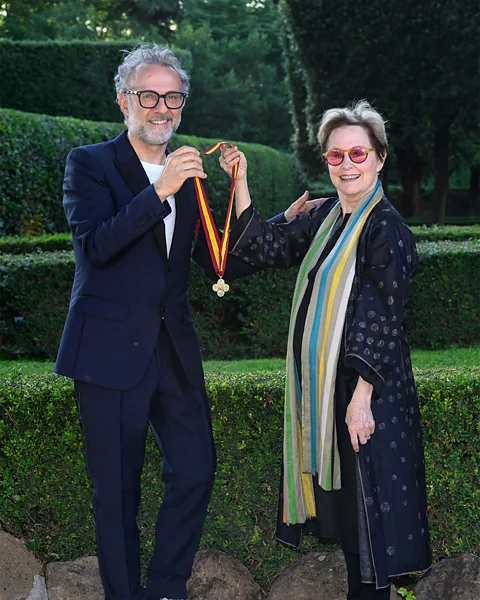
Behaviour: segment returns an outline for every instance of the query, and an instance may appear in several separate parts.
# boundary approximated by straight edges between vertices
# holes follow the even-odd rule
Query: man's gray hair
[[[172,51],[168,48],[157,45],[142,44],[138,46],[130,51],[126,51],[125,56],[118,68],[117,74],[114,79],[117,96],[121,93],[129,89],[131,76],[140,68],[146,65],[155,65],[166,66],[172,68],[181,80],[183,93],[188,93],[190,85],[190,80],[188,74],[182,67],[180,62]]]
[[[366,100],[361,100],[344,108],[334,108],[326,110],[322,117],[318,133],[318,140],[322,152],[326,151],[329,138],[333,131],[340,127],[352,125],[356,125],[361,127],[366,130],[372,145],[375,149],[377,155],[380,159],[384,159],[388,148],[388,143],[385,128],[385,122],[380,113],[375,110]]]

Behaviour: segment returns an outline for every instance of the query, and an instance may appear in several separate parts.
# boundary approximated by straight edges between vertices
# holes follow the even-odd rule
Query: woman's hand
[[[289,208],[284,212],[284,214],[286,221],[290,221],[296,217],[304,215],[316,206],[321,204],[328,198],[321,198],[309,200],[308,201],[309,195],[308,189],[304,194],[291,204]]]
[[[219,159],[220,165],[227,174],[231,176],[232,174],[233,166],[238,163],[239,167],[237,174],[237,182],[246,179],[247,169],[247,161],[243,152],[239,151],[236,146],[228,147],[227,144],[220,145],[221,155]]]
[[[355,452],[359,452],[359,444],[366,444],[375,430],[375,423],[371,409],[371,397],[373,390],[373,386],[360,377],[359,378],[351,400],[347,408],[346,417],[345,421],[347,425],[351,440],[352,446]]]

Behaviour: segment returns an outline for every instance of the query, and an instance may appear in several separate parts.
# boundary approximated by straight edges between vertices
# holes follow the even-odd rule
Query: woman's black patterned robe
[[[356,272],[347,310],[343,342],[338,363],[335,394],[336,418],[342,473],[342,490],[331,492],[316,489],[318,534],[339,536],[348,550],[361,553],[362,580],[375,582],[378,588],[388,586],[388,577],[427,569],[432,565],[428,529],[424,459],[419,409],[406,334],[405,313],[408,292],[417,264],[417,255],[413,235],[385,196],[373,209],[360,236],[357,253]],[[329,199],[322,205],[289,223],[281,223],[281,218],[265,222],[253,209],[247,209],[233,228],[230,247],[232,254],[259,268],[287,268],[301,263],[317,231],[336,199]],[[371,406],[376,425],[375,432],[367,444],[362,445],[357,458],[351,446],[345,419],[346,408],[352,396],[359,374],[374,386]],[[280,524],[277,537],[293,546],[299,543],[299,530]],[[302,329],[303,324],[296,323],[296,329]]]

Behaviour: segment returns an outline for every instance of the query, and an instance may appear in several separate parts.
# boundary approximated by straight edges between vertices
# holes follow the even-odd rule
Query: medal
[[[223,278],[219,278],[218,282],[212,286],[213,291],[216,292],[219,297],[223,297],[225,293],[229,290],[229,285],[224,282]]]
[[[230,233],[230,226],[238,167],[238,163],[233,166],[229,203],[223,231],[222,239],[220,239],[211,211],[201,179],[197,177],[194,178],[194,185],[198,203],[202,224],[205,234],[210,255],[214,269],[219,278],[217,283],[212,286],[213,291],[216,292],[218,297],[223,297],[229,289],[229,285],[223,280],[223,275],[225,271]],[[219,149],[221,144],[225,143],[230,147],[234,146],[226,142],[219,142],[202,153],[202,155],[211,155]]]

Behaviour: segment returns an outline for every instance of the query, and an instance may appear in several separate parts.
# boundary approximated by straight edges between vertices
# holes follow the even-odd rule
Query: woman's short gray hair
[[[130,51],[126,51],[125,56],[118,68],[117,74],[114,79],[117,96],[129,88],[131,76],[140,68],[146,65],[155,65],[166,66],[172,68],[181,80],[183,93],[188,93],[190,85],[190,80],[188,74],[182,67],[180,62],[173,52],[168,48],[160,46],[156,44],[151,45],[145,44],[138,46]]]
[[[380,113],[375,110],[366,100],[361,100],[344,108],[334,108],[326,110],[322,117],[318,133],[318,140],[322,152],[326,151],[329,138],[333,131],[341,126],[355,125],[359,126],[366,130],[373,148],[375,148],[378,159],[384,159],[388,148],[388,143],[385,128],[385,122]]]

